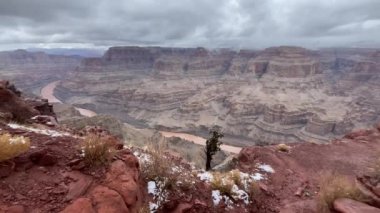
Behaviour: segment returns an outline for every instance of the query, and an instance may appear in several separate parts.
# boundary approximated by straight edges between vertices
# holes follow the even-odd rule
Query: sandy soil
[[[41,97],[45,98],[46,100],[47,98],[50,103],[63,103],[59,99],[54,96],[54,90],[56,86],[61,82],[59,81],[55,81],[48,84],[44,87],[41,90]],[[88,117],[92,117],[96,115],[96,114],[98,114],[93,111],[86,109],[75,107],[80,113],[82,115]]]

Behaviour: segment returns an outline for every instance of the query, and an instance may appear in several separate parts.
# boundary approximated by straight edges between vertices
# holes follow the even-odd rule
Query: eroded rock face
[[[76,210],[88,213],[93,212],[104,213],[108,212],[123,213],[127,212],[136,213],[141,207],[143,202],[143,198],[141,185],[139,185],[139,164],[137,158],[128,151],[126,150],[120,152],[120,158],[123,160],[117,160],[112,163],[104,179],[103,183],[94,186],[94,183],[85,195],[84,193],[91,183],[91,179],[81,174],[70,173],[69,175],[77,177],[78,181],[74,183],[72,187],[77,186],[76,188],[68,192],[67,199],[77,198],[79,194],[83,196],[74,200],[74,202],[65,208],[64,213],[76,211]]]
[[[0,111],[3,115],[7,114],[6,118],[17,120],[24,121],[32,117],[33,116],[40,114],[37,110],[33,108],[24,101],[24,99],[20,98],[18,93],[16,93],[10,88],[15,88],[11,86],[10,85],[8,81],[0,81]]]
[[[334,209],[339,212],[342,213],[380,213],[380,209],[370,206],[364,203],[359,202],[354,200],[345,198],[341,198],[334,201]]]
[[[42,52],[30,52],[23,50],[17,50],[15,51],[6,51],[0,52],[0,79],[5,79],[10,81],[16,85],[21,90],[38,95],[39,87],[43,86],[45,83],[49,82],[53,79],[64,77],[68,73],[74,71],[79,64],[81,58],[72,56],[52,55],[46,54]]]
[[[103,57],[84,60],[78,70],[67,80],[57,87],[56,94],[64,101],[102,113],[112,113],[128,123],[186,131],[196,131],[216,124],[225,128],[225,133],[234,136],[242,136],[248,140],[239,145],[246,145],[252,143],[274,143],[312,141],[323,143],[334,137],[341,136],[355,128],[369,126],[379,121],[380,87],[378,83],[380,79],[378,53],[373,50],[335,49],[326,49],[314,51],[296,47],[279,47],[258,51],[207,50],[203,48],[120,47],[109,48]]]

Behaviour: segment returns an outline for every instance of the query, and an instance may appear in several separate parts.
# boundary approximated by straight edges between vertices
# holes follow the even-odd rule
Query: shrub
[[[142,174],[143,178],[147,181],[153,181],[161,178],[170,176],[171,167],[172,167],[171,163],[165,156],[164,149],[162,144],[158,144],[156,147],[149,145],[147,149],[146,160],[143,161],[145,162],[141,162],[141,166]]]
[[[89,166],[97,166],[107,164],[112,158],[114,154],[115,150],[108,142],[109,141],[105,140],[100,136],[95,135],[91,134],[91,135],[86,136],[82,143],[81,148],[82,155],[84,159],[84,162]]]
[[[361,193],[358,188],[356,188],[354,183],[350,181],[347,177],[336,174],[330,173],[326,173],[321,176],[320,185],[320,189],[317,202],[318,206],[318,212],[325,213],[329,213],[334,201],[339,198],[348,198],[360,201],[364,201],[364,197]]]
[[[242,188],[244,187],[242,183],[242,180],[240,175],[240,171],[238,170],[232,170],[231,172],[230,170],[229,176],[230,174],[230,178],[234,183],[235,184],[239,187]]]
[[[277,146],[277,150],[281,151],[282,152],[289,152],[290,150],[290,146],[289,146],[285,144],[278,144]]]
[[[0,135],[0,162],[8,160],[13,158],[29,150],[30,146],[30,139],[22,136],[13,136],[13,137],[9,134],[7,133],[5,134]]]
[[[211,187],[215,190],[219,190],[222,195],[225,195],[231,198],[233,196],[232,191],[233,185],[234,185],[233,181],[223,177],[224,176],[219,173],[214,173],[213,178],[211,181]]]
[[[138,211],[138,213],[150,213],[151,212],[149,206],[150,205],[146,203],[142,205]]]

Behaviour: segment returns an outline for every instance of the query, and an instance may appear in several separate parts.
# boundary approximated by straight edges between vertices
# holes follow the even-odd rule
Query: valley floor
[[[163,136],[168,138],[173,137],[178,137],[187,141],[190,141],[196,144],[203,145],[205,145],[206,139],[195,135],[193,135],[186,133],[171,132],[165,131],[160,131],[160,132]],[[57,98],[54,94],[54,90],[59,83],[61,81],[53,81],[55,82],[51,82],[42,88],[40,96],[45,99],[47,99],[51,103],[62,103],[62,101]],[[236,154],[240,152],[242,148],[228,145],[222,145],[221,148],[224,152],[225,151]],[[97,113],[93,111],[87,109],[76,107],[75,107],[80,113],[82,115],[86,117],[91,117],[96,115]]]

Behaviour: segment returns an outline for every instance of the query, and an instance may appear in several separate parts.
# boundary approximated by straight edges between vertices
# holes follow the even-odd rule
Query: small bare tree
[[[210,134],[211,136],[206,142],[205,152],[206,156],[206,171],[210,170],[211,168],[211,162],[213,157],[216,153],[216,152],[220,151],[220,146],[222,145],[222,141],[221,143],[220,138],[224,137],[219,128],[215,126],[210,130]]]

